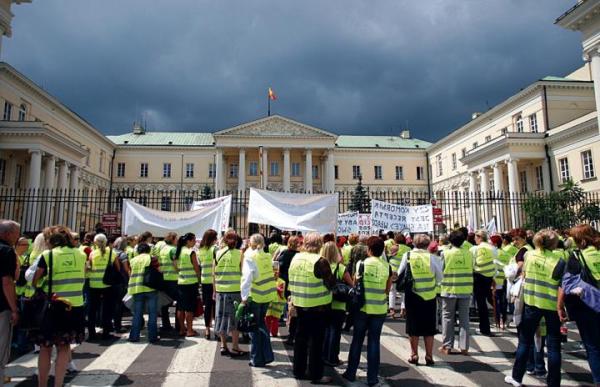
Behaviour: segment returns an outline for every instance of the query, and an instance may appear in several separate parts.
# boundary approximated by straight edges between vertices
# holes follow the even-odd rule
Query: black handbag
[[[336,283],[332,290],[332,296],[335,301],[347,302],[350,301],[349,293],[350,294],[351,287],[338,278],[339,262],[334,271],[333,275],[336,279]]]
[[[352,312],[356,312],[360,310],[364,305],[366,301],[365,296],[364,281],[363,277],[364,273],[364,262],[359,268],[358,275],[358,280],[354,286],[351,289],[349,293],[350,301],[350,308]]]
[[[122,280],[122,276],[120,272],[115,268],[114,264],[111,260],[113,252],[111,248],[110,251],[108,261],[104,272],[103,279],[103,283],[106,285],[113,286],[121,284]]]
[[[162,290],[164,287],[164,277],[162,272],[155,268],[150,265],[145,268],[144,272],[143,281],[143,285],[147,287],[151,288],[155,290]]]
[[[403,272],[398,278],[396,282],[396,290],[400,292],[405,292],[408,290],[412,290],[414,285],[414,279],[411,268],[410,263],[410,251],[407,254],[407,263],[406,268]]]
[[[22,309],[22,315],[19,323],[19,327],[24,330],[39,330],[45,325],[45,321],[50,307],[50,298],[52,294],[52,271],[53,253],[50,249],[49,256],[49,261],[47,266],[48,276],[48,294],[45,294],[41,289],[37,289],[33,296],[23,300]]]
[[[30,258],[28,255],[23,265],[20,266],[19,276],[15,284],[20,287],[24,286],[28,283],[25,277],[26,272],[30,266]]]

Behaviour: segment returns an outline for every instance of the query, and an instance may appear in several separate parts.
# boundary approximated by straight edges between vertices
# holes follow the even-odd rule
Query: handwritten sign
[[[346,212],[338,214],[337,221],[337,235],[348,235],[351,233],[358,233],[358,227],[357,218],[358,212]]]
[[[365,213],[367,214],[358,214],[357,218],[358,230],[358,234],[361,235],[369,235],[367,236],[374,235],[374,234],[371,222],[371,214]]]
[[[431,205],[410,206],[399,205],[376,200],[371,200],[371,216],[372,228],[387,231],[401,231],[408,228],[412,233],[428,232],[433,231],[433,218]]]

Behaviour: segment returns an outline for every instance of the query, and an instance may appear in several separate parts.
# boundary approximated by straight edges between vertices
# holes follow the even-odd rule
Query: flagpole
[[[267,96],[268,100],[268,118],[270,115],[270,102],[271,100],[270,95]]]

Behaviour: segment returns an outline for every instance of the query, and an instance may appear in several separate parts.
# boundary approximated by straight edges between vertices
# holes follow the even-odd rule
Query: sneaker
[[[34,352],[32,353],[37,354],[39,354],[40,350],[40,346],[36,345],[34,345]]]
[[[511,377],[513,376],[507,375],[504,380],[505,383],[508,384],[509,384],[515,387],[521,387],[522,385],[522,384],[516,381]]]
[[[547,374],[547,372],[542,372],[536,371],[535,374],[536,377],[539,378],[546,378]]]
[[[79,371],[73,360],[72,360],[68,363],[67,368],[67,372],[70,373],[74,373]]]
[[[526,370],[526,374],[529,375],[534,375],[535,373],[535,371],[531,370]]]

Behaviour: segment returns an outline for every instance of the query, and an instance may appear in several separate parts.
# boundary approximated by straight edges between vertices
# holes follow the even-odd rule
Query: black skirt
[[[50,309],[41,329],[30,332],[31,340],[36,344],[42,346],[65,345],[75,343],[81,343],[85,338],[85,318],[84,307],[74,307],[70,310],[66,310],[62,308],[54,308]]]
[[[178,289],[179,295],[177,301],[177,309],[187,312],[194,312],[196,308],[198,294],[198,284],[181,285],[178,285]]]
[[[405,292],[406,324],[406,334],[410,336],[415,336],[419,337],[432,336],[436,335],[436,322],[437,302],[435,298],[431,300],[426,301],[411,290]]]

